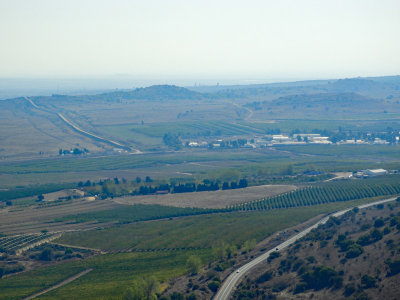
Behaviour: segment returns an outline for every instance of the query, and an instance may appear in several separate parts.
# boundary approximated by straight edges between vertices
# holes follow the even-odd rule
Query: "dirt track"
[[[88,269],[75,275],[66,279],[63,281],[55,285],[44,290],[33,295],[27,297],[22,300],[28,300],[33,299],[50,291],[65,285],[85,275],[94,269]]]
[[[224,208],[229,205],[246,202],[294,190],[296,187],[292,185],[265,185],[261,186],[255,186],[242,189],[228,190],[224,190],[205,192],[184,193],[178,194],[157,195],[139,196],[126,196],[112,199],[117,203],[122,204],[157,204],[174,206],[179,207],[189,207],[212,208]]]

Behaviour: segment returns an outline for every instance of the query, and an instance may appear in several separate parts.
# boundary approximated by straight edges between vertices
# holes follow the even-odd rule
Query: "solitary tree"
[[[39,260],[46,261],[50,261],[52,258],[52,253],[51,249],[44,249],[39,256]]]
[[[198,256],[192,255],[187,259],[186,265],[188,269],[189,273],[193,274],[197,274],[200,270],[201,266],[202,265],[201,260]]]

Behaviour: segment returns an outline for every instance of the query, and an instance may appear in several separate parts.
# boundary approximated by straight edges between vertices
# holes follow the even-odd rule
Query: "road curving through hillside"
[[[297,241],[309,233],[312,229],[316,228],[320,225],[325,224],[331,216],[338,217],[342,215],[356,207],[362,209],[376,205],[394,201],[398,198],[396,197],[387,199],[373,202],[353,207],[336,212],[330,214],[326,216],[313,225],[309,227],[297,234],[291,237],[282,243],[273,248],[259,256],[254,259],[248,263],[235,270],[227,277],[221,286],[217,293],[213,299],[216,300],[224,300],[228,299],[236,287],[244,276],[248,272],[257,265],[265,261],[273,251],[281,251]]]

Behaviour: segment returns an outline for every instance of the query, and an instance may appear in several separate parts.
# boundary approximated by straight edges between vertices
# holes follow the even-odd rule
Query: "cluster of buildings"
[[[277,135],[266,136],[267,140],[271,141],[270,142],[270,145],[267,146],[271,146],[277,144],[297,145],[308,144],[332,144],[332,143],[327,136],[322,136],[319,134],[315,134],[312,133],[308,134],[293,134],[292,136],[282,135],[281,134]]]
[[[353,139],[340,141],[336,144],[373,144],[380,145],[391,144],[387,141],[379,138],[375,138],[374,141],[367,141],[359,139]],[[398,143],[398,138],[397,141]]]
[[[282,145],[295,145],[318,144],[328,145],[333,143],[331,142],[330,137],[315,133],[300,133],[291,135],[279,134],[255,136],[243,143],[234,144],[236,147],[245,148],[261,148]],[[216,139],[218,140],[188,141],[185,143],[186,147],[215,148],[232,147],[232,140]],[[390,144],[390,142],[380,138],[376,138],[372,141],[359,139],[351,139],[339,141],[335,143],[341,145],[350,144],[374,144],[381,145]],[[398,137],[396,137],[396,143],[400,143]],[[240,139],[237,141],[244,141]]]

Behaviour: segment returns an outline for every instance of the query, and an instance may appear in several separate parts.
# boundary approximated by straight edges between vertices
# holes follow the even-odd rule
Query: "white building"
[[[383,140],[379,138],[375,138],[373,143],[376,144],[388,144],[390,143],[385,140]]]
[[[388,171],[384,169],[368,169],[366,170],[362,170],[363,174],[371,177],[382,175],[384,175],[388,174]]]
[[[288,136],[280,135],[273,135],[272,137],[273,141],[280,141],[280,142],[284,141],[288,141],[289,139],[289,137]]]
[[[329,138],[330,137],[316,136],[309,139],[310,144],[311,143],[316,144],[332,144],[332,142],[328,140]]]
[[[320,137],[320,134],[306,133],[304,134],[295,134],[293,135],[296,139],[298,135],[299,136],[304,139],[304,137],[307,137],[308,139],[311,138]]]

